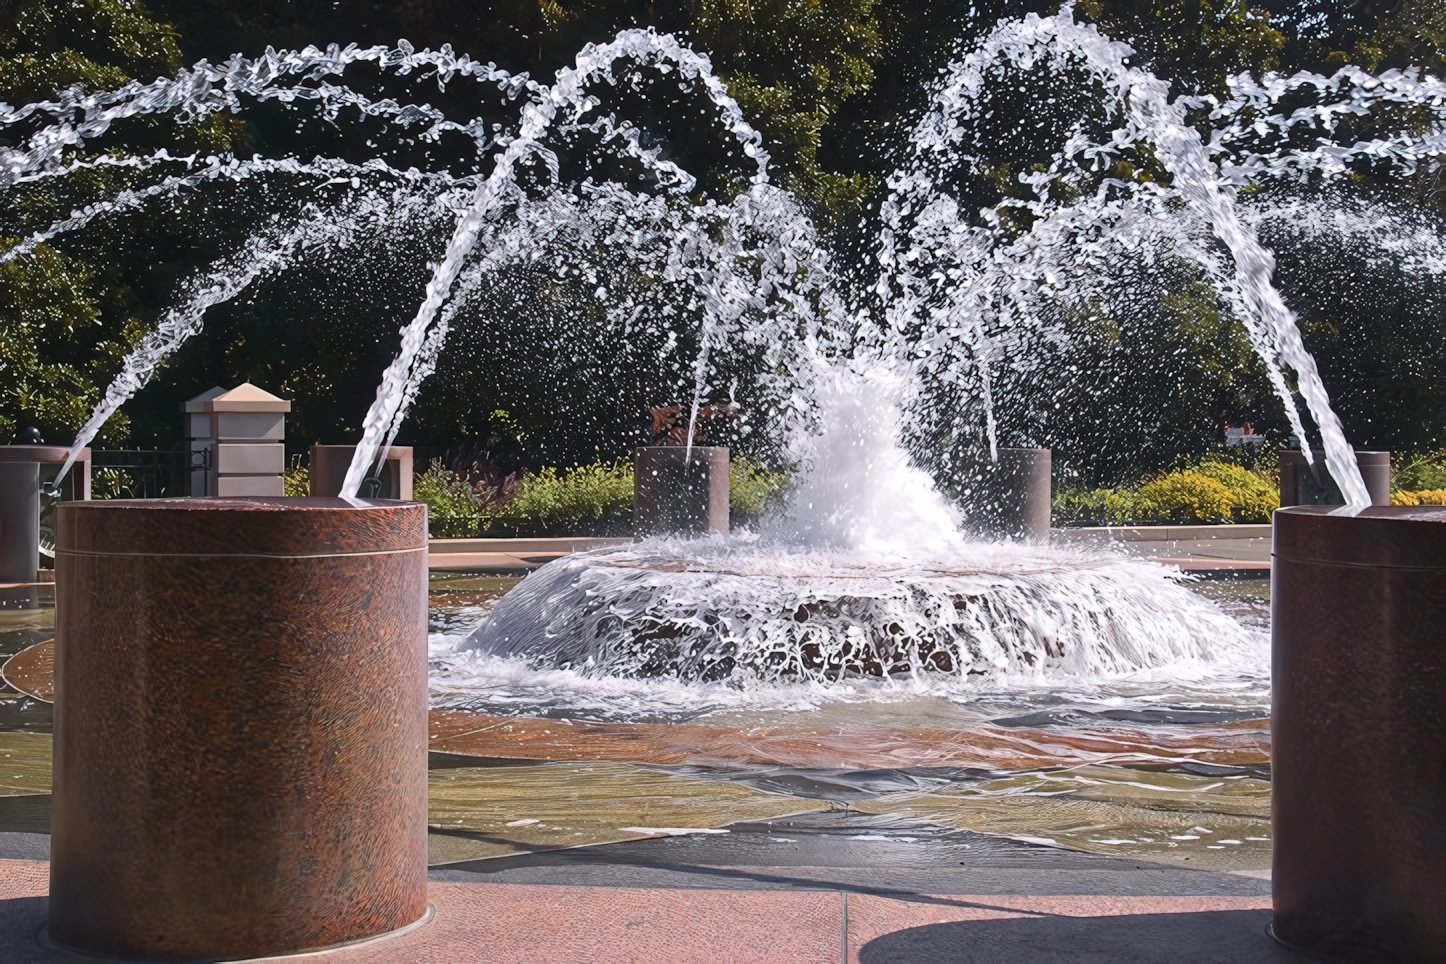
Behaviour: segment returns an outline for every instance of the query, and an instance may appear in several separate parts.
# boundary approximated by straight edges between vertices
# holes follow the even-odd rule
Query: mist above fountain
[[[219,184],[269,180],[315,185],[316,200],[272,217],[245,246],[183,284],[174,305],[134,350],[76,442],[77,451],[202,322],[207,311],[268,278],[340,251],[374,251],[424,227],[450,226],[450,240],[431,265],[431,280],[368,414],[346,491],[353,491],[399,428],[453,328],[488,310],[485,295],[520,269],[597,279],[598,315],[577,322],[609,326],[620,342],[646,332],[691,375],[693,401],[740,378],[782,449],[817,429],[814,380],[839,357],[894,373],[914,390],[902,399],[940,451],[963,443],[996,447],[998,406],[1017,412],[1039,404],[1039,372],[1071,338],[1058,321],[1070,312],[1128,311],[1133,292],[1110,266],[1136,254],[1195,264],[1250,335],[1298,437],[1309,436],[1290,389],[1299,386],[1348,502],[1366,502],[1349,450],[1289,308],[1271,283],[1273,258],[1254,236],[1261,215],[1237,208],[1237,186],[1342,175],[1356,157],[1388,162],[1408,172],[1439,148],[1439,127],[1414,123],[1369,143],[1333,143],[1339,118],[1385,104],[1409,106],[1440,121],[1442,84],[1401,72],[1232,78],[1230,98],[1170,97],[1167,84],[1128,62],[1132,51],[1078,22],[1069,5],[1053,16],[1003,20],[937,78],[889,185],[875,274],[836,267],[797,201],[769,183],[767,152],[705,57],[669,36],[629,29],[608,44],[590,45],[548,85],[442,49],[329,47],[199,64],[175,77],[100,94],[69,90],[51,101],[0,110],[0,125],[22,136],[0,152],[0,189],[113,165],[137,171],[137,184],[26,238],[0,255],[6,261],[66,234]],[[211,157],[77,153],[129,117],[168,112],[183,120],[259,104],[315,113],[335,124],[385,120],[399,142],[465,136],[476,145],[476,161],[457,170],[397,169],[381,160]],[[1054,79],[1036,126],[1058,142],[1048,165],[1020,176],[1036,196],[971,213],[953,186],[961,176],[982,176],[989,159],[976,137],[1000,92],[1036,73]],[[698,199],[695,176],[671,161],[656,137],[607,107],[607,90],[676,90],[695,99],[733,146],[741,189],[731,201]],[[368,96],[343,81],[359,64],[389,76],[429,75],[444,87],[472,81],[518,107],[511,123],[492,123],[488,114],[453,119],[429,104]],[[559,149],[609,162],[611,174],[562,173]],[[1113,176],[1116,160],[1159,170],[1147,177]]]
[[[0,188],[118,165],[163,175],[42,230],[0,255],[0,262],[132,210],[219,184],[274,178],[314,185],[315,198],[270,218],[246,245],[186,282],[155,330],[141,339],[75,443],[77,452],[216,307],[260,280],[335,253],[392,248],[423,226],[449,235],[444,250],[407,247],[432,276],[371,405],[344,491],[353,494],[398,430],[456,326],[484,324],[515,272],[588,286],[592,310],[570,318],[622,352],[639,343],[698,400],[721,387],[745,398],[771,451],[797,472],[788,509],[764,525],[758,544],[721,548],[663,543],[628,554],[587,555],[536,574],[478,633],[484,651],[597,672],[655,672],[693,678],[945,673],[1120,672],[1238,658],[1246,643],[1161,571],[1041,549],[982,547],[960,535],[961,512],[937,494],[938,459],[964,445],[996,449],[999,413],[1051,404],[1036,388],[1073,337],[1060,318],[1107,309],[1127,316],[1136,293],[1115,268],[1125,256],[1193,264],[1248,333],[1298,435],[1310,435],[1290,389],[1298,386],[1348,503],[1369,501],[1339,423],[1288,306],[1272,283],[1273,257],[1254,234],[1264,214],[1240,208],[1236,188],[1301,176],[1332,178],[1360,155],[1410,167],[1437,151],[1442,134],[1430,124],[1363,145],[1331,142],[1338,114],[1384,103],[1413,105],[1440,123],[1446,86],[1404,74],[1235,78],[1230,99],[1181,98],[1066,7],[1054,16],[1002,21],[935,82],[880,210],[881,240],[871,261],[840,268],[797,199],[769,182],[767,152],[705,57],[671,37],[636,29],[585,50],[547,85],[446,50],[316,48],[197,66],[173,79],[0,111],[0,126],[21,130],[20,145],[0,151]],[[257,103],[313,108],[330,121],[386,117],[406,137],[463,134],[477,146],[472,168],[423,172],[372,161],[125,156],[81,157],[77,151],[129,116],[171,112],[185,119]],[[1059,108],[1040,112],[1057,139],[1049,164],[1020,176],[1035,197],[970,212],[955,184],[988,166],[976,131],[1008,80],[1042,70],[1061,80]],[[730,145],[738,188],[727,200],[698,197],[696,179],[640,129],[605,106],[608,89],[641,90],[660,83],[695,99]],[[441,85],[471,80],[518,106],[511,124],[449,118],[431,106],[367,97],[341,81],[354,64],[400,75],[429,70]],[[609,165],[563,176],[562,148]],[[1114,177],[1112,164],[1130,158],[1152,176]],[[1279,109],[1300,90],[1316,95],[1309,108]]]

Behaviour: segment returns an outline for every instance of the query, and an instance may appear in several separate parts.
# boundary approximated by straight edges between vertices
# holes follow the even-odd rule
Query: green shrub
[[[1280,504],[1277,486],[1268,475],[1219,458],[1207,458],[1197,463],[1150,479],[1136,486],[1085,491],[1067,490],[1058,494],[1053,508],[1056,525],[1112,525],[1188,523],[1270,522],[1270,514]]]
[[[1413,492],[1446,489],[1446,449],[1433,452],[1417,453],[1394,457],[1392,469],[1392,489]]]
[[[524,476],[514,497],[500,507],[499,514],[503,521],[520,529],[554,530],[565,529],[570,534],[581,534],[577,527],[582,524],[606,521],[616,524],[625,517],[630,521],[633,498],[633,469],[629,462],[619,461],[614,463],[597,463],[563,471],[550,467],[543,468],[538,474]]]
[[[1226,522],[1230,520],[1234,499],[1231,489],[1217,479],[1194,470],[1177,470],[1140,485],[1139,494],[1144,506],[1155,509],[1150,515],[1163,519],[1205,523]]]
[[[771,471],[763,463],[744,457],[731,460],[729,468],[730,496],[730,513],[735,519],[756,517],[781,504],[786,493],[789,477],[787,473]]]
[[[1279,491],[1278,478],[1268,477],[1258,470],[1253,471],[1235,463],[1206,458],[1194,467],[1195,471],[1222,484],[1231,493],[1231,509],[1229,513],[1233,521],[1245,523],[1270,523],[1272,511],[1279,508]]]
[[[137,480],[126,470],[106,467],[93,469],[91,479],[91,498],[95,500],[130,499],[139,497]]]
[[[466,476],[442,467],[439,460],[434,460],[426,471],[414,476],[413,498],[428,505],[429,533],[434,538],[476,537],[486,531],[492,520],[492,505],[487,488],[475,486]]]
[[[550,467],[523,477],[514,490],[505,493],[472,481],[464,474],[443,468],[437,460],[414,478],[414,498],[429,505],[429,530],[432,538],[449,538],[566,535],[630,535],[635,476],[630,462],[596,463],[566,470]],[[772,471],[757,461],[741,458],[730,463],[730,511],[739,521],[757,516],[781,502],[789,479],[786,473]]]

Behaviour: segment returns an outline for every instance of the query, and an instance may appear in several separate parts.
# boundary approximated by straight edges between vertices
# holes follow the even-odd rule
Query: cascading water
[[[944,362],[956,369],[973,358],[991,450],[995,443],[988,339],[983,330],[991,315],[1001,315],[1007,335],[1012,307],[997,308],[997,299],[1011,300],[1026,276],[1053,283],[1062,252],[1044,240],[1064,233],[1079,240],[1069,221],[1097,227],[1117,194],[1139,194],[1158,214],[1161,202],[1178,197],[1224,246],[1235,264],[1229,292],[1299,438],[1307,437],[1280,365],[1290,366],[1321,433],[1329,468],[1351,505],[1371,504],[1352,452],[1291,311],[1271,282],[1276,263],[1238,212],[1229,182],[1248,183],[1250,175],[1306,166],[1341,168],[1351,153],[1390,154],[1390,147],[1378,144],[1285,154],[1268,163],[1257,155],[1244,164],[1214,164],[1197,131],[1185,120],[1191,101],[1170,98],[1168,83],[1125,63],[1134,51],[1075,21],[1069,4],[1058,15],[1003,23],[968,55],[951,66],[935,91],[932,109],[912,133],[910,163],[891,178],[878,291],[890,298],[886,310],[891,335],[937,350],[961,336],[967,352],[941,351]],[[976,163],[963,147],[971,121],[979,120],[981,94],[988,89],[991,71],[1028,69],[1044,60],[1079,69],[1103,88],[1106,109],[1123,124],[1102,144],[1077,127],[1049,167],[1054,176],[1081,159],[1098,164],[1141,143],[1149,143],[1173,181],[1166,191],[1153,182],[1131,184],[1115,181],[1079,205],[1061,204],[1049,197],[1050,176],[1034,177],[1039,200],[1027,206],[1037,221],[1026,240],[1001,245],[998,219],[988,226],[972,227],[941,183],[941,169]],[[1438,96],[1438,84],[1417,85],[1392,76],[1385,91],[1366,91],[1372,86],[1358,70],[1328,80],[1301,76],[1262,87],[1236,81],[1242,92],[1232,106],[1215,111],[1235,120],[1245,102],[1263,108],[1290,89],[1310,85],[1335,88],[1350,80],[1356,105],[1371,99],[1409,99],[1418,103]],[[1435,135],[1405,141],[1396,156],[1405,159],[1434,149]],[[1220,281],[1223,273],[1200,245],[1185,246]],[[1211,141],[1216,151],[1240,130],[1226,129]],[[1261,126],[1288,128],[1304,120],[1272,118]],[[1116,230],[1103,239],[1118,242],[1129,236]],[[1075,252],[1073,260],[1085,260],[1092,252]],[[1334,113],[1326,107],[1318,114],[1329,121]],[[1179,223],[1183,215],[1170,210],[1168,217]]]
[[[1330,176],[1356,155],[1386,158],[1407,167],[1438,149],[1439,131],[1303,150],[1291,133],[1311,126],[1329,134],[1338,114],[1390,101],[1441,114],[1441,83],[1400,74],[1236,78],[1231,100],[1170,98],[1165,83],[1126,62],[1131,51],[1076,21],[1068,5],[1056,16],[1004,21],[944,73],[889,185],[876,278],[857,285],[836,267],[797,200],[767,181],[767,151],[704,57],[670,37],[635,29],[584,51],[548,86],[454,54],[399,48],[316,48],[197,66],[169,80],[0,110],[0,126],[26,128],[19,146],[0,150],[0,189],[107,165],[164,175],[32,232],[0,259],[20,258],[37,245],[215,183],[282,177],[316,185],[317,201],[264,223],[249,243],[189,283],[154,332],[140,341],[74,445],[77,452],[215,307],[259,280],[326,253],[379,245],[421,222],[450,235],[369,412],[344,491],[353,495],[397,431],[455,327],[470,321],[506,271],[531,270],[586,281],[617,341],[646,329],[671,356],[690,337],[693,404],[744,370],[753,404],[798,474],[788,510],[732,545],[666,543],[580,557],[546,568],[500,604],[457,660],[522,660],[535,671],[600,676],[639,674],[734,684],[929,675],[973,686],[980,678],[1034,680],[1224,671],[1263,674],[1257,640],[1157,569],[1115,558],[1020,546],[982,546],[961,535],[958,515],[905,450],[900,428],[941,384],[976,406],[990,451],[997,445],[997,411],[1034,343],[1055,337],[1041,302],[1068,296],[1112,297],[1111,256],[1143,245],[1198,265],[1251,336],[1299,436],[1307,433],[1288,388],[1292,372],[1323,440],[1329,468],[1353,505],[1367,500],[1353,457],[1254,228],[1271,213],[1237,205],[1236,186],[1310,172]],[[125,118],[164,111],[191,118],[255,103],[388,119],[411,136],[465,135],[476,144],[477,170],[421,173],[371,161],[121,156],[81,158],[75,152]],[[1024,175],[1035,191],[1027,230],[1005,229],[998,211],[969,214],[947,186],[950,169],[976,165],[969,133],[994,78],[1047,65],[1077,74],[1104,111],[1105,121],[1073,123],[1047,170]],[[689,197],[696,181],[627,123],[601,111],[594,90],[649,70],[698,93],[741,155],[743,190],[728,202]],[[337,79],[359,62],[399,75],[430,69],[442,85],[468,77],[522,102],[514,127],[450,119],[433,107],[365,97]],[[592,177],[564,183],[551,139],[583,136],[645,176],[646,190]],[[1167,177],[1128,182],[1108,177],[1066,199],[1053,185],[1140,148],[1149,148]],[[1285,95],[1307,87],[1321,95],[1315,108],[1271,114]],[[1191,125],[1203,113],[1218,123],[1207,143]],[[654,294],[628,289],[628,271],[647,278]],[[951,432],[969,433],[959,407]],[[455,680],[462,662],[438,670]]]

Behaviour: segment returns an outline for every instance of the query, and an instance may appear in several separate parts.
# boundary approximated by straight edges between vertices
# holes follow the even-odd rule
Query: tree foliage
[[[0,0],[0,101],[19,105],[77,85],[91,91],[169,73],[197,59],[329,43],[443,45],[545,82],[583,46],[637,25],[675,33],[707,54],[772,154],[775,178],[802,199],[860,280],[867,282],[887,177],[941,67],[1004,17],[1058,9],[1036,0],[303,0],[266,4],[233,0]],[[1101,457],[1080,466],[1080,484],[1101,485],[1165,468],[1176,453],[1205,451],[1226,419],[1283,431],[1284,417],[1230,312],[1200,278],[1180,265],[1120,266],[1153,293],[1123,314],[1065,300],[1058,309],[1083,347],[1053,360],[1057,381],[1003,375],[1001,425],[1019,439]],[[296,189],[230,188],[145,209],[0,265],[0,437],[27,423],[60,440],[78,426],[125,350],[152,325],[194,269],[238,248],[271,206],[313,200]],[[249,379],[296,400],[292,443],[350,441],[395,345],[398,322],[414,309],[426,280],[425,267],[379,257],[339,263],[316,259],[207,316],[207,326],[107,428],[107,442],[165,445],[178,437],[176,403],[209,387]],[[1075,12],[1136,49],[1134,62],[1168,79],[1176,95],[1221,95],[1238,72],[1333,70],[1344,64],[1446,73],[1446,0],[1259,0],[1079,0]],[[1446,444],[1446,334],[1439,297],[1406,272],[1392,272],[1345,246],[1328,252],[1268,230],[1264,239],[1281,252],[1277,280],[1294,308],[1353,441],[1383,447],[1429,448]],[[624,420],[595,417],[606,406],[639,408],[687,374],[620,363],[610,384],[539,349],[567,337],[540,317],[523,339],[517,325],[546,306],[540,298],[490,333],[462,332],[422,395],[402,439],[486,462],[509,445],[508,465],[611,461],[630,445]],[[261,108],[239,119],[216,115],[181,129],[169,118],[129,119],[86,151],[154,148],[306,157],[325,152],[360,160],[383,148],[397,165],[480,164],[470,140],[398,147],[376,132]],[[1019,177],[1045,166],[1059,139],[1040,107],[1044,96],[1070,97],[1081,115],[1096,108],[1087,91],[1067,91],[1067,77],[1041,77],[1038,83],[993,90],[994,124],[977,132],[988,161],[955,186],[965,211],[992,211],[1017,232],[1030,223],[1004,202],[1026,195]],[[698,102],[659,87],[618,105],[679,163],[700,175],[698,196],[724,195],[739,188],[739,166],[713,125],[698,120]],[[122,168],[18,187],[0,202],[2,245],[132,183]],[[1354,189],[1440,224],[1446,169],[1425,165],[1413,176],[1364,162],[1352,171]],[[1097,176],[1141,179],[1163,176],[1144,153]],[[1342,136],[1366,138],[1392,118],[1346,118]],[[427,94],[443,107],[477,96],[474,87]],[[446,240],[421,231],[406,244],[430,251]],[[502,433],[492,414],[505,408],[519,421]],[[615,385],[646,370],[657,384]],[[563,177],[582,176],[564,150]]]

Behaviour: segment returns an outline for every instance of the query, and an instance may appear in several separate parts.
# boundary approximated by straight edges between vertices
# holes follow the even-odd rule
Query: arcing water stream
[[[1319,430],[1329,469],[1352,504],[1367,499],[1355,462],[1291,313],[1271,281],[1275,262],[1237,206],[1234,187],[1312,171],[1338,175],[1354,157],[1385,158],[1407,169],[1436,152],[1442,135],[1434,126],[1354,145],[1328,141],[1340,117],[1383,103],[1415,105],[1440,119],[1442,83],[1393,71],[1378,78],[1349,67],[1331,77],[1235,78],[1229,101],[1169,97],[1168,84],[1126,62],[1132,51],[1076,21],[1068,5],[1056,16],[1005,20],[941,76],[890,185],[877,281],[855,289],[830,263],[804,213],[785,193],[768,185],[767,153],[705,58],[668,36],[630,29],[609,44],[589,47],[548,86],[444,50],[332,47],[199,64],[174,78],[97,94],[69,90],[53,101],[0,109],[0,126],[25,133],[18,146],[0,150],[0,189],[104,166],[168,172],[154,183],[132,186],[30,236],[0,256],[20,257],[36,244],[221,180],[288,178],[349,187],[331,212],[281,212],[232,258],[213,283],[198,277],[155,333],[138,344],[75,444],[77,451],[200,323],[207,307],[233,298],[257,279],[286,270],[292,255],[349,244],[384,245],[387,235],[441,211],[456,224],[368,416],[346,491],[356,491],[380,448],[392,439],[472,290],[512,264],[543,259],[561,234],[626,244],[648,235],[633,269],[670,279],[696,306],[695,398],[722,375],[721,356],[741,343],[771,347],[771,365],[796,385],[775,385],[767,402],[788,412],[776,429],[785,435],[815,429],[811,382],[840,349],[911,381],[938,377],[957,387],[959,407],[976,409],[993,448],[996,369],[1001,357],[1020,367],[1016,352],[1049,325],[1040,298],[1103,293],[1111,251],[1148,237],[1161,249],[1199,263],[1248,332],[1300,438],[1308,437],[1289,390],[1292,375]],[[383,162],[175,157],[163,149],[149,155],[85,157],[76,152],[128,117],[165,112],[183,120],[254,103],[311,109],[330,120],[387,118],[409,139],[455,133],[474,139],[483,173],[396,171]],[[1041,68],[1063,71],[1104,113],[1058,119],[1066,133],[1047,172],[1025,176],[1037,193],[1024,234],[1002,230],[997,212],[967,215],[948,188],[952,174],[981,164],[970,139],[994,89]],[[697,92],[739,146],[751,187],[730,204],[685,202],[696,180],[645,143],[637,128],[599,109],[598,84],[632,83],[649,71],[675,76],[680,89]],[[401,75],[431,70],[442,86],[469,77],[522,102],[516,126],[500,129],[478,117],[455,121],[429,105],[370,98],[338,81],[356,63]],[[646,176],[643,193],[613,181],[561,183],[551,141],[585,133]],[[1060,200],[1060,184],[1144,146],[1154,152],[1165,179],[1102,178],[1074,201]],[[1271,107],[1302,88],[1317,92],[1312,106],[1274,115]],[[613,292],[609,318],[637,314],[638,301]],[[1208,146],[1190,123],[1204,110],[1214,125]],[[1315,148],[1298,147],[1302,129],[1324,134]],[[549,222],[541,235],[517,228]]]
[[[23,238],[0,261],[222,182],[278,180],[311,188],[313,201],[273,213],[246,244],[183,285],[172,308],[136,347],[73,446],[77,453],[216,307],[262,279],[336,251],[387,249],[422,226],[449,236],[369,412],[344,492],[354,495],[398,429],[455,327],[480,324],[491,291],[519,267],[588,285],[602,339],[622,350],[642,333],[691,378],[695,402],[742,376],[752,406],[800,474],[789,510],[750,536],[723,542],[657,543],[576,556],[544,568],[492,607],[454,607],[433,640],[436,702],[473,713],[589,717],[640,726],[648,720],[712,720],[734,743],[666,758],[707,766],[887,769],[895,780],[987,796],[1072,794],[1059,767],[1132,766],[1161,776],[1149,793],[1213,793],[1224,778],[1258,780],[1268,671],[1259,621],[1237,619],[1156,567],[1106,554],[976,543],[900,440],[902,413],[995,448],[1000,407],[1018,404],[1040,344],[1068,339],[1055,323],[1060,302],[1120,302],[1122,251],[1194,264],[1249,335],[1300,439],[1309,435],[1290,388],[1299,388],[1326,452],[1327,467],[1352,505],[1369,502],[1355,460],[1256,230],[1355,231],[1388,253],[1410,246],[1426,271],[1446,265],[1438,237],[1386,211],[1316,201],[1237,198],[1238,187],[1339,174],[1358,156],[1410,167],[1440,152],[1446,85],[1406,74],[1235,78],[1230,99],[1181,98],[1066,6],[1058,15],[1003,21],[940,76],[889,186],[875,268],[849,273],[836,264],[797,200],[768,181],[768,154],[704,56],[670,37],[635,29],[584,51],[548,85],[455,55],[451,50],[316,48],[199,65],[172,79],[0,110],[0,126],[23,136],[0,153],[0,190],[109,165],[132,172],[130,187]],[[165,112],[184,119],[259,103],[313,111],[334,122],[383,117],[405,138],[461,135],[476,143],[475,164],[461,171],[398,169],[384,162],[82,153],[120,120]],[[953,186],[987,164],[975,133],[999,88],[1041,69],[1067,79],[1091,110],[1040,107],[1061,134],[1049,163],[1022,177],[1035,197],[972,213]],[[695,178],[603,106],[609,88],[641,86],[644,76],[697,98],[737,151],[739,193],[728,201],[693,197]],[[519,107],[511,125],[449,118],[432,106],[365,97],[342,81],[357,63],[399,76],[429,70],[442,86],[470,78]],[[1336,119],[1384,103],[1418,107],[1431,121],[1368,143],[1335,143]],[[563,176],[556,149],[586,137],[623,168],[629,181]],[[1083,809],[1053,836],[1085,846],[1116,847],[1126,819]],[[851,746],[832,743],[788,713],[803,708],[884,734]],[[742,737],[760,727],[802,732],[818,753]],[[1193,824],[1130,837],[1164,847],[1205,837]],[[1115,160],[1158,164],[1152,178],[1112,176]],[[1279,112],[1279,104],[1303,89],[1314,92],[1310,107]],[[949,766],[968,775],[921,777],[914,769]]]

